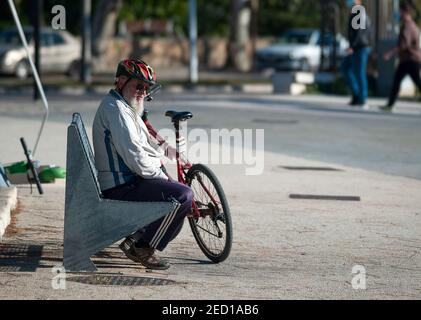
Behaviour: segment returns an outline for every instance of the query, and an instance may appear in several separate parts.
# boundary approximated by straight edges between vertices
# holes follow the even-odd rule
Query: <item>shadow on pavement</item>
[[[9,244],[0,244],[0,272],[35,272],[40,265],[41,257],[42,259],[43,246],[41,245],[12,244]]]
[[[167,256],[166,258],[170,259],[171,261],[172,259],[171,264],[176,265],[201,265],[214,264],[214,263],[208,260],[191,259],[187,258],[171,257]]]

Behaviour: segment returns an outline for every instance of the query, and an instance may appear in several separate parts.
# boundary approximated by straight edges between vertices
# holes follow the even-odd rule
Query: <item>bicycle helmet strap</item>
[[[123,97],[123,91],[128,82],[133,78],[128,77],[128,79],[126,80],[121,88],[122,89],[117,89],[117,93],[118,91]]]

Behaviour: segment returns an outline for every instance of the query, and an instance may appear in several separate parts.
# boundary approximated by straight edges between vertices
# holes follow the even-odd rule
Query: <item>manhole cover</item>
[[[330,167],[319,167],[301,166],[279,166],[279,168],[282,168],[287,170],[306,171],[343,171],[343,170]]]
[[[253,119],[253,122],[258,123],[276,124],[289,125],[299,124],[297,120],[291,120],[273,119]]]
[[[175,284],[176,282],[171,280],[155,278],[144,277],[122,276],[116,276],[94,275],[89,276],[68,277],[67,280],[84,284],[95,285],[121,286],[161,286]]]
[[[322,200],[341,201],[361,201],[360,197],[354,196],[344,196],[324,195],[312,195],[294,194],[290,194],[289,198],[294,199],[313,200]]]

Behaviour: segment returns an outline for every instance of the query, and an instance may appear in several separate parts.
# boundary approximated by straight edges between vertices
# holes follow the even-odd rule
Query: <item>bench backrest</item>
[[[98,180],[98,172],[95,166],[94,156],[83,122],[80,113],[74,113],[72,120],[72,125],[74,125],[79,135],[83,150],[85,155],[85,159],[82,159],[87,161],[98,192],[98,196],[102,196],[101,189]]]

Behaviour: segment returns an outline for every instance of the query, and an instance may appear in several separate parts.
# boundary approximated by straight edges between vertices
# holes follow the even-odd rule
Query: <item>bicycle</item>
[[[228,258],[232,245],[232,221],[229,206],[223,189],[215,174],[206,166],[202,164],[191,164],[188,160],[186,154],[186,145],[179,142],[183,140],[180,128],[180,123],[192,118],[193,114],[187,111],[179,112],[169,110],[164,115],[170,117],[175,129],[176,139],[176,157],[177,181],[192,188],[194,196],[191,213],[187,215],[188,220],[195,239],[203,253],[213,262],[218,263],[223,261]],[[159,135],[148,119],[148,112],[146,109],[143,114],[142,118],[151,135],[158,141],[159,145],[161,145],[168,142]]]

